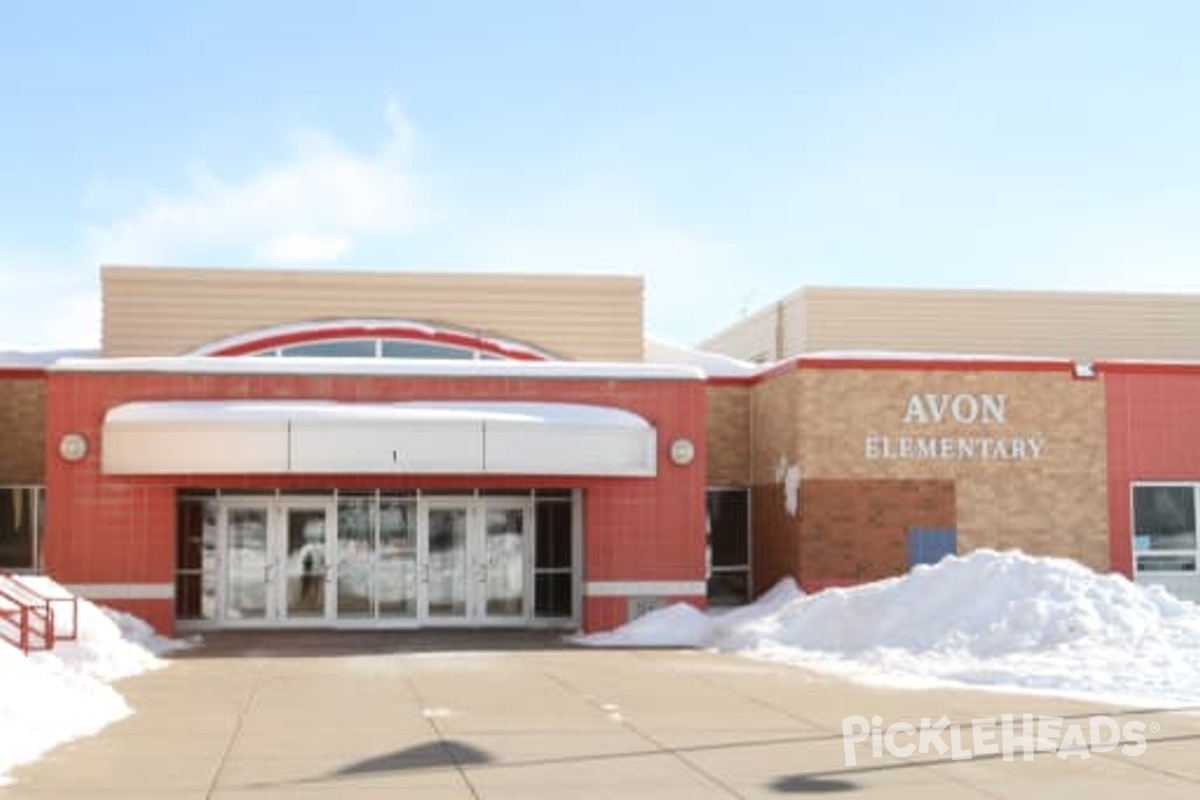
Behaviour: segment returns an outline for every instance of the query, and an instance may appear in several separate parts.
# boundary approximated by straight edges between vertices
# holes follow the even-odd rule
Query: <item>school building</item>
[[[645,336],[642,278],[631,275],[523,275],[106,267],[101,269],[102,337],[97,353],[0,355],[0,571],[41,570],[87,597],[139,614],[164,631],[217,627],[510,627],[609,628],[663,602],[741,603],[788,575],[813,591],[902,574],[916,564],[986,546],[1061,556],[1200,599],[1196,510],[1200,497],[1200,296],[804,289],[750,316],[691,351]]]

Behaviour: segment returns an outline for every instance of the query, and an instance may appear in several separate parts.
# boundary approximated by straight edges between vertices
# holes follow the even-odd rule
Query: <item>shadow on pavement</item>
[[[861,790],[862,786],[854,782],[842,779],[823,778],[818,776],[797,775],[782,777],[772,783],[771,787],[775,792],[793,794],[829,794]]]
[[[336,778],[383,773],[401,772],[422,769],[430,769],[489,764],[494,760],[490,754],[469,744],[453,740],[442,740],[423,744],[355,762],[333,772],[327,777]]]

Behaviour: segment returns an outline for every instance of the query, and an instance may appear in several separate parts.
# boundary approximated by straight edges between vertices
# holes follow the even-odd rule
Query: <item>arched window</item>
[[[467,332],[404,321],[331,321],[274,327],[229,338],[197,349],[190,355],[205,356],[323,357],[464,360],[516,360],[533,361],[552,360],[552,356],[538,349],[522,344]]]

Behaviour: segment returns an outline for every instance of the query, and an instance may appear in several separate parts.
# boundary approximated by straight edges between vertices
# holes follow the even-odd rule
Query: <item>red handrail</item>
[[[78,636],[78,600],[75,596],[53,597],[44,595],[19,579],[14,573],[0,574],[0,580],[5,581],[13,591],[26,596],[32,600],[25,603],[31,607],[36,604],[42,607],[45,618],[51,621],[51,630],[48,641],[47,649],[51,649],[57,640],[76,640]],[[68,632],[60,632],[53,628],[54,615],[53,608],[54,603],[65,603],[70,605],[71,626]]]
[[[43,649],[53,649],[55,638],[53,609],[47,603],[41,616],[36,607],[14,595],[0,589],[0,599],[13,604],[16,608],[0,609],[0,617],[17,629],[17,636],[14,640],[10,635],[0,634],[0,638],[18,647],[27,655],[32,648],[31,635],[35,633],[33,621],[40,617],[43,623],[41,634]],[[14,616],[20,621],[14,622]]]

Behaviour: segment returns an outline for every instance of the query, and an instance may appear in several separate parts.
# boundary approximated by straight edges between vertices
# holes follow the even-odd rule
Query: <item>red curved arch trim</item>
[[[462,333],[405,326],[375,326],[340,325],[323,328],[314,328],[264,336],[260,338],[236,343],[212,352],[212,356],[243,356],[267,350],[295,345],[352,339],[373,338],[392,339],[449,345],[491,354],[512,360],[533,361],[544,361],[549,359],[545,356],[522,348],[508,348],[494,341]]]

